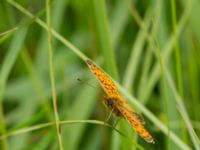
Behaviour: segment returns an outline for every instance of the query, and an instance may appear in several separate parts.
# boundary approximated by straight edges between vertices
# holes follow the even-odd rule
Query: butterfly
[[[149,132],[145,129],[144,125],[144,121],[143,117],[134,111],[122,97],[119,93],[119,92],[115,84],[114,83],[108,75],[107,75],[90,60],[88,59],[87,58],[86,63],[91,71],[95,76],[99,82],[103,89],[107,95],[105,98],[104,102],[109,109],[117,116],[122,117],[132,126],[141,137],[149,143],[155,143],[153,138]]]

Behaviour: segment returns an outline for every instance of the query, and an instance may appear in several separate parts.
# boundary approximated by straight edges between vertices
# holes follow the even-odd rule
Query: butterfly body
[[[154,143],[154,139],[153,138],[148,131],[144,128],[143,123],[144,125],[144,120],[142,116],[133,111],[126,101],[123,99],[119,93],[117,88],[113,81],[100,69],[93,63],[89,60],[85,61],[92,72],[96,77],[107,95],[105,98],[104,102],[109,109],[114,113],[116,114],[116,116],[122,117],[135,129],[137,133],[149,143]]]

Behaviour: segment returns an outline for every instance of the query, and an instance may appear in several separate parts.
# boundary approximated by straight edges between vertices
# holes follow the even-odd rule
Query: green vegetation
[[[62,150],[93,150],[100,149],[117,150],[142,149],[155,150],[159,149],[174,150],[184,150],[195,149],[200,150],[200,108],[200,20],[198,14],[200,14],[200,2],[196,0],[145,1],[119,0],[86,0],[28,1],[1,0],[0,5],[0,125],[0,150],[7,150],[43,149]],[[114,116],[105,123],[106,117],[109,112],[102,104],[104,93],[84,62],[88,57],[108,73],[116,83],[121,93],[133,109],[144,116],[146,129],[151,133],[155,140],[156,144],[149,144],[139,137],[124,119],[120,119],[115,129],[111,126],[117,120]],[[80,78],[84,82],[79,82],[76,78]]]

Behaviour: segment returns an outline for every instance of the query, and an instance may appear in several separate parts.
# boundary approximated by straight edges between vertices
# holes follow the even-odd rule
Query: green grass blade
[[[197,133],[195,133],[190,120],[186,110],[184,106],[183,101],[177,91],[175,87],[175,85],[174,85],[168,70],[165,67],[165,71],[167,76],[167,80],[171,88],[176,99],[176,103],[177,101],[179,111],[183,118],[186,124],[186,126],[188,130],[190,136],[194,145],[195,149],[199,150],[200,148],[198,136],[195,134]]]
[[[144,115],[148,117],[148,119],[152,121],[154,124],[156,126],[164,133],[167,135],[168,133],[168,128],[154,115],[144,106],[136,99],[129,94],[125,89],[118,84],[118,86],[121,92],[126,96],[128,100],[134,104],[134,106],[140,110]],[[177,135],[170,131],[170,137],[173,141],[175,143],[182,149],[188,150],[192,149],[189,146],[184,143],[183,142]]]
[[[51,31],[53,36],[58,40],[61,42],[67,47],[71,50],[78,56],[84,60],[88,59],[82,52],[71,43],[62,36],[59,33],[52,29]],[[35,21],[46,30],[48,29],[46,24],[40,19],[36,17],[36,19],[33,14],[32,14],[20,5],[17,3],[11,0],[8,0],[9,3],[18,9],[26,15],[31,18],[35,18]]]
[[[23,28],[17,32],[16,33],[9,48],[4,60],[3,61],[0,72],[0,103],[1,105],[4,97],[4,93],[6,85],[8,78],[9,75],[14,64],[21,49],[22,45],[24,42],[27,31],[27,28]],[[5,126],[5,120],[0,120],[2,127],[1,125],[1,130],[0,132],[5,133],[6,131],[4,124]],[[6,149],[6,138],[2,144],[5,147],[2,149]],[[1,114],[0,116],[2,116],[1,119],[3,119],[2,108],[1,110]]]
[[[136,73],[138,68],[139,68],[139,60],[141,60],[143,48],[147,34],[147,29],[150,23],[150,20],[151,12],[147,11],[146,16],[143,23],[141,23],[145,25],[145,29],[143,29],[142,27],[137,36],[137,38],[133,44],[132,48],[132,52],[130,56],[126,70],[123,79],[124,77],[123,84],[125,88],[127,88],[128,91],[133,91],[131,90],[132,84],[133,84],[136,77]]]
[[[160,71],[158,62],[153,68],[150,75],[148,83],[146,85],[146,89],[148,90],[145,90],[141,98],[141,99],[145,101],[143,102],[147,101],[147,100],[153,89],[153,88],[155,85],[160,76]],[[176,37],[172,34],[168,41],[166,43],[163,49],[163,52],[161,53],[162,57],[163,63],[166,63],[171,53],[172,52]],[[177,25],[177,32],[176,36],[179,36],[188,18],[193,7],[193,3],[190,3],[190,1],[182,16],[180,20]]]
[[[97,28],[97,32],[101,49],[104,57],[106,66],[106,70],[108,70],[109,74],[117,80],[119,80],[117,70],[115,57],[114,50],[111,44],[110,31],[109,32],[108,19],[107,12],[105,2],[105,0],[97,1],[99,0],[92,0],[92,6],[94,11],[94,15],[95,21]]]
[[[124,2],[123,2],[119,0],[118,0],[116,5],[117,5],[113,13],[110,18],[110,29],[111,37],[110,39],[114,49],[116,50],[118,45],[120,45],[120,40],[123,33],[128,22],[129,17],[130,19],[130,14],[128,9],[127,8],[127,7]]]

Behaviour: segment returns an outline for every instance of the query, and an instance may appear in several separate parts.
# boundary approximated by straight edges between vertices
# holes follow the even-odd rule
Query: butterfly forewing
[[[119,94],[117,89],[113,81],[101,70],[89,60],[86,61],[86,62],[88,66],[92,72],[96,77],[102,86],[105,92],[109,95],[117,95]]]

